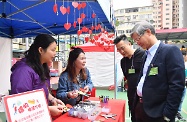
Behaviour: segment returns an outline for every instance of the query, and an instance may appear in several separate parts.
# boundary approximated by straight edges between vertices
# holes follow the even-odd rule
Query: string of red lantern
[[[70,13],[70,6],[68,6],[67,9],[67,23],[64,24],[64,28],[67,30],[69,30],[71,27],[71,23],[68,22],[68,16]],[[69,0],[68,3],[69,5]],[[64,2],[64,1],[63,0],[63,2]]]
[[[105,50],[110,49],[110,45],[114,42],[113,41],[114,34],[108,34],[108,33],[101,25],[101,24],[97,23],[99,19],[95,17],[97,16],[94,11],[92,12],[91,16],[90,16],[92,20],[92,24],[90,28],[87,28],[84,24],[84,20],[85,22],[86,15],[84,11],[84,10],[87,5],[86,1],[81,3],[80,0],[77,2],[74,0],[74,2],[72,2],[72,6],[74,7],[74,19],[73,26],[75,29],[78,22],[78,24],[79,27],[77,33],[79,37],[84,31],[86,33],[87,31],[90,35],[94,32],[92,31],[95,30],[95,36],[94,34],[93,38],[87,37],[84,38],[86,42],[90,42],[98,46],[107,49]],[[71,24],[72,23],[68,22],[68,19],[70,12],[69,0],[68,3],[67,8],[65,7],[64,0],[62,6],[60,6],[60,11],[62,14],[63,15],[67,14],[67,22],[64,24],[64,28],[67,30],[69,30],[71,28]],[[53,7],[53,11],[58,15],[58,6],[55,0],[55,3]],[[79,16],[78,14],[77,22],[76,20],[75,14],[76,8],[79,12]],[[98,32],[100,28],[101,32],[98,34],[96,34],[96,30]],[[80,26],[82,22],[83,24],[82,30]],[[82,8],[83,10],[83,12],[81,14],[80,11]],[[93,21],[95,20],[95,25],[93,25]]]

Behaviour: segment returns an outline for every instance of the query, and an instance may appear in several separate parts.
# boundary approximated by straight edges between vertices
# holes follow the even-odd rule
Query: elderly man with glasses
[[[135,107],[135,114],[137,122],[175,122],[175,116],[176,116],[181,99],[184,88],[185,76],[184,70],[185,70],[183,57],[178,47],[171,45],[165,44],[158,40],[155,35],[155,29],[150,23],[146,22],[139,22],[133,27],[132,31],[131,36],[137,44],[146,50],[147,54],[143,59],[143,63],[138,81],[137,87]]]

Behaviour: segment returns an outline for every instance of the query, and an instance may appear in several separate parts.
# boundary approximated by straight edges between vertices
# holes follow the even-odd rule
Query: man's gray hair
[[[146,21],[141,21],[143,22],[137,22],[133,28],[132,28],[130,36],[132,37],[133,34],[136,33],[139,35],[143,35],[146,30],[149,29],[150,29],[152,34],[155,35],[155,29],[150,23]]]

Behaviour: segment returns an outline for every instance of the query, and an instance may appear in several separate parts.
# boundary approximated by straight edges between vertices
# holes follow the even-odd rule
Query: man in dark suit
[[[131,36],[138,45],[147,50],[147,55],[144,57],[141,71],[137,86],[137,92],[135,106],[135,114],[137,122],[175,122],[175,117],[182,97],[183,89],[184,91],[185,75],[184,70],[185,70],[183,57],[178,47],[170,45],[165,44],[158,40],[155,35],[155,29],[150,23],[146,22],[139,22],[133,27],[132,31]]]
[[[142,65],[141,62],[142,58],[145,53],[145,51],[139,48],[135,49],[133,49],[131,44],[127,39],[126,35],[125,34],[120,36],[114,39],[114,44],[116,45],[117,51],[124,57],[121,60],[121,68],[126,79],[127,79],[128,89],[127,88],[128,103],[131,116],[131,120],[132,122],[136,122],[135,114],[133,109],[134,94],[135,96],[136,90],[137,80],[140,72],[141,66]]]

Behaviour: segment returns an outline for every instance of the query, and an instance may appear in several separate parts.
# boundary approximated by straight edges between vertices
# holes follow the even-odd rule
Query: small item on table
[[[66,106],[64,108],[64,112],[66,112],[70,110],[72,108],[73,108],[70,104],[66,104]]]
[[[106,120],[103,118],[101,119],[92,121],[95,122],[104,122]]]
[[[101,95],[103,96],[99,96],[99,99],[101,103],[108,103],[109,99],[109,96],[105,96]]]
[[[112,118],[114,120],[115,120],[115,116],[118,116],[115,114],[109,113],[111,114],[101,114],[101,116],[107,118],[105,119]]]
[[[91,97],[89,95],[81,91],[78,91],[78,94],[88,97]]]

